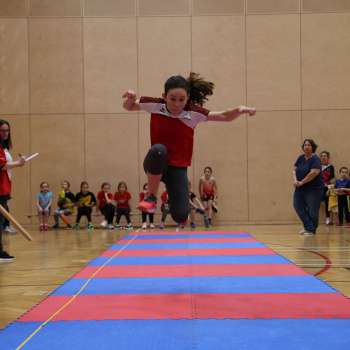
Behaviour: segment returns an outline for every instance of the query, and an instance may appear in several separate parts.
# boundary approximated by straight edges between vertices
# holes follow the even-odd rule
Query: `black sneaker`
[[[9,263],[14,261],[15,259],[15,257],[9,255],[7,252],[3,251],[1,252],[0,253],[0,263]]]

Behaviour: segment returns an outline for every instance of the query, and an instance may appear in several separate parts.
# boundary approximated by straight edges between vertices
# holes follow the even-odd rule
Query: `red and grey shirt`
[[[151,115],[150,132],[151,136],[151,145],[158,144],[162,144],[167,148],[168,156],[168,164],[172,166],[181,167],[187,167],[191,165],[192,156],[193,152],[194,130],[198,123],[207,121],[209,112],[210,111],[194,104],[190,102],[179,116],[173,116],[166,108],[165,100],[161,98],[141,97],[139,103],[141,110],[149,112]]]
[[[6,196],[11,194],[11,182],[9,174],[9,172],[5,169],[4,168],[7,163],[7,160],[5,151],[0,145],[0,196]]]

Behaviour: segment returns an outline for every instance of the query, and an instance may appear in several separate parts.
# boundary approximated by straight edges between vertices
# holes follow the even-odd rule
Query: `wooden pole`
[[[33,241],[33,238],[13,216],[1,205],[0,206],[0,212],[6,219],[10,221],[15,228],[29,241]]]

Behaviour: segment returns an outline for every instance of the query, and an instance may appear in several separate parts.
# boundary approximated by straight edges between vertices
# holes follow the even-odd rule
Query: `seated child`
[[[114,197],[112,192],[111,194],[111,186],[108,182],[104,182],[101,186],[101,191],[97,194],[98,206],[99,209],[104,216],[104,221],[100,224],[102,228],[114,229],[113,222],[114,217],[115,213],[115,207],[113,197]]]
[[[59,197],[57,203],[58,207],[54,213],[54,217],[55,223],[53,227],[55,229],[59,228],[59,217],[66,224],[68,228],[72,228],[67,217],[68,216],[72,215],[74,211],[75,200],[75,196],[74,195],[70,190],[70,183],[66,180],[65,180],[61,182],[62,189],[59,193]]]
[[[147,229],[147,216],[149,219],[149,226],[152,230],[153,229],[155,228],[154,221],[154,212],[150,212],[150,210],[146,211],[141,209],[142,219],[142,230]],[[147,197],[148,193],[148,185],[146,182],[143,186],[143,190],[144,191],[140,192],[139,197],[140,202],[141,202]]]
[[[80,192],[76,194],[76,203],[78,208],[77,211],[76,223],[74,227],[75,229],[79,229],[80,227],[80,221],[82,217],[82,216],[86,216],[88,221],[87,229],[91,231],[94,227],[92,223],[92,219],[91,216],[93,208],[96,204],[96,199],[95,195],[91,192],[89,190],[89,186],[87,182],[83,181],[81,184],[80,188]]]
[[[39,230],[42,231],[47,231],[48,229],[48,224],[52,203],[53,194],[49,189],[49,184],[45,181],[40,184],[40,191],[37,195],[37,200],[36,204],[38,212],[39,224]]]
[[[127,185],[124,181],[120,181],[118,185],[118,191],[115,193],[114,198],[117,207],[116,212],[117,210],[116,221],[116,228],[120,228],[120,220],[122,216],[125,216],[127,223],[127,229],[132,229],[132,226],[130,218],[130,207],[129,202],[131,198],[131,194],[127,191]]]

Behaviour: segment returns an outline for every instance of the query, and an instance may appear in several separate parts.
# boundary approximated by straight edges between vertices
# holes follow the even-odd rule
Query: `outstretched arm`
[[[123,99],[124,97],[123,108],[129,111],[139,111],[140,109],[139,102],[137,99],[136,93],[134,91],[130,90],[128,90],[122,95]]]
[[[238,107],[224,111],[218,112],[210,112],[208,116],[208,121],[231,121],[235,119],[241,115],[247,113],[251,116],[255,115],[256,111],[256,109],[251,107],[243,106],[238,106]]]

